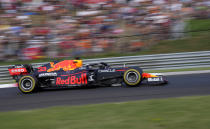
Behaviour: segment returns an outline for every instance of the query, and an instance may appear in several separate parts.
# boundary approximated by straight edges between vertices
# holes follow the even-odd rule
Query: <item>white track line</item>
[[[173,72],[161,73],[161,74],[166,76],[175,75],[182,75],[193,74],[197,74],[210,73],[210,70],[203,70],[201,71],[187,71],[177,72]],[[13,84],[0,84],[0,88],[8,88],[17,87],[17,84],[15,83]]]
[[[16,83],[12,84],[0,84],[0,88],[8,88],[17,87]]]

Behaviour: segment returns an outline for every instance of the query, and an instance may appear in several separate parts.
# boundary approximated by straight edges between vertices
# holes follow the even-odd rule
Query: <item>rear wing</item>
[[[30,73],[31,71],[31,69],[34,69],[29,65],[14,65],[16,66],[12,66],[8,67],[9,72],[11,76],[26,75]]]

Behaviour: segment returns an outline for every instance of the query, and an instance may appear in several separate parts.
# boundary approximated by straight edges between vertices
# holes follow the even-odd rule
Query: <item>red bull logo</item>
[[[66,79],[60,78],[62,77],[57,77],[56,80],[56,85],[82,85],[87,84],[87,77],[86,73],[82,73],[80,77],[76,77],[75,75],[71,76]]]
[[[142,76],[143,78],[147,78],[158,77],[158,76],[147,73],[143,73]]]
[[[74,60],[65,60],[60,62],[59,62],[55,64],[53,63],[55,62],[50,62],[51,68],[48,69],[47,72],[57,71],[58,70],[63,69],[64,71],[73,70],[79,67],[80,67],[77,63],[76,64]]]

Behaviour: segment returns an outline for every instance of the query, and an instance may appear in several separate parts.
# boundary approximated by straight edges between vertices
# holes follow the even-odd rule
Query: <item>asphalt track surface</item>
[[[48,107],[64,105],[80,105],[101,103],[114,102],[120,102],[136,100],[151,99],[159,98],[178,97],[184,96],[205,95],[210,95],[210,73],[206,74],[181,75],[172,76],[168,76],[169,85],[161,86],[148,86],[144,85],[139,87],[124,88],[126,87],[108,87],[92,88],[86,89],[88,88],[83,88],[55,89],[57,90],[52,89],[44,90],[40,92],[32,94],[23,94],[16,88],[10,88],[0,89],[0,111],[10,111],[19,110],[34,109]]]

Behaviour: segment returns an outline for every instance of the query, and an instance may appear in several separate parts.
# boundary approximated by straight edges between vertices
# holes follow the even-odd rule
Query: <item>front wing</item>
[[[145,82],[150,85],[156,85],[167,84],[168,82],[167,78],[161,74],[157,73],[151,73],[149,74],[154,75],[157,77],[153,77],[145,78]]]

